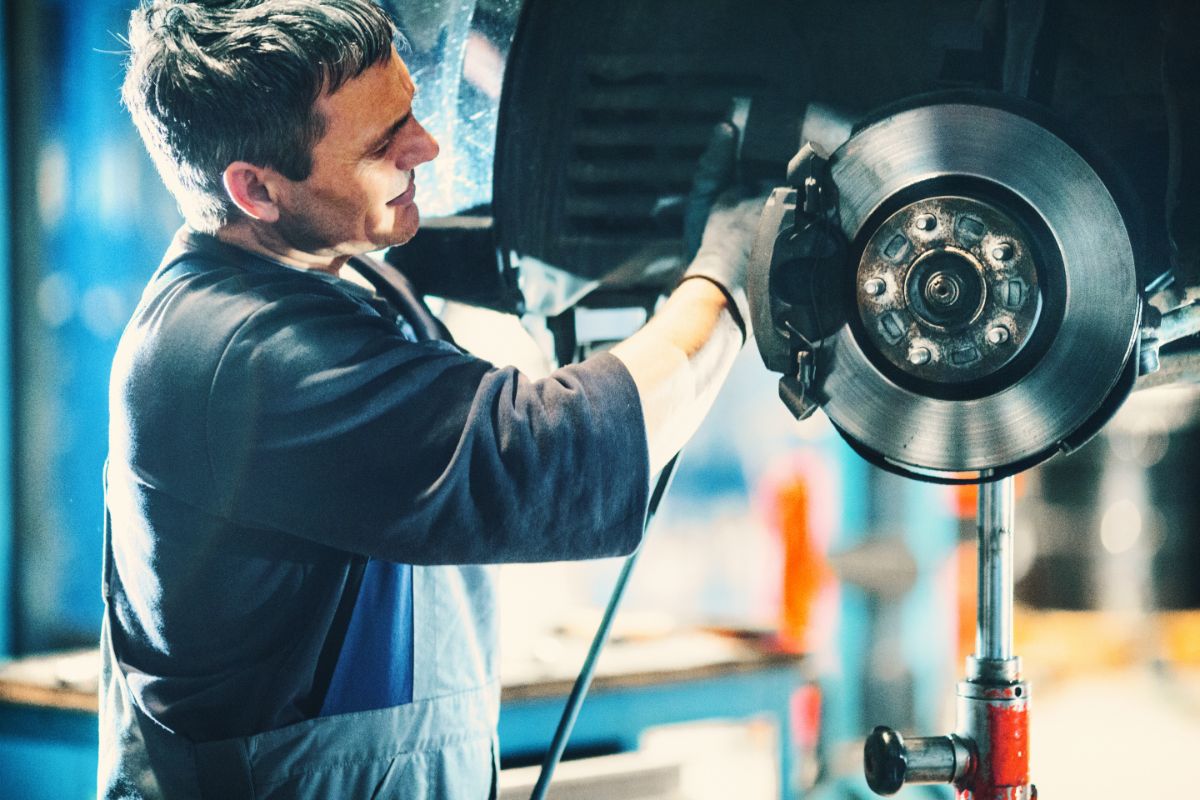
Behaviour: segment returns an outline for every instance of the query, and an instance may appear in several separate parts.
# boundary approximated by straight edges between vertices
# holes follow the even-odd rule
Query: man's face
[[[414,167],[433,159],[440,152],[437,142],[411,114],[415,88],[405,65],[394,50],[389,61],[370,68],[331,94],[321,96],[315,107],[325,120],[325,133],[312,149],[313,172],[303,181],[283,181],[277,200],[281,215],[274,226],[281,237],[300,251],[325,256],[354,255],[409,241],[419,227],[419,212],[415,202]]]

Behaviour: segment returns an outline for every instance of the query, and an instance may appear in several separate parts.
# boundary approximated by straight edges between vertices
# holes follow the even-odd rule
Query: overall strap
[[[365,256],[359,256],[352,259],[353,268],[372,284],[378,294],[401,314],[413,329],[419,341],[438,340],[453,341],[446,326],[432,314],[422,301],[409,280],[393,266]]]
[[[366,557],[354,554],[350,563],[343,591],[330,626],[329,632],[319,654],[314,674],[313,689],[304,704],[304,714],[310,718],[319,716],[333,679],[336,667],[344,646],[368,561]]]

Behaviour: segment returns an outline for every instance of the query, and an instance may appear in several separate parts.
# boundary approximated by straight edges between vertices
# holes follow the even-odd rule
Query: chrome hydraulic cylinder
[[[976,658],[982,661],[1006,661],[1012,657],[1013,641],[1013,582],[1014,478],[1007,478],[996,482],[981,485],[979,490],[978,533],[978,581],[976,635]]]

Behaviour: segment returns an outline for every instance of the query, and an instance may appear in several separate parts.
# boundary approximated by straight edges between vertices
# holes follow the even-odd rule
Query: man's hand
[[[699,160],[684,219],[684,235],[685,253],[692,259],[682,279],[702,278],[714,283],[726,297],[730,313],[743,332],[743,341],[749,338],[749,307],[745,289],[746,269],[765,199],[754,195],[736,182],[737,128],[727,121],[716,126],[705,151]]]
[[[734,186],[737,169],[737,156],[740,131],[731,123],[724,120],[714,127],[705,149],[698,160],[684,211],[684,224],[683,237],[685,258],[690,264],[700,248],[707,223],[718,197]]]
[[[749,310],[745,291],[746,269],[764,198],[747,199],[747,193],[734,187],[737,130],[732,124],[719,124],[699,164],[685,217],[685,245],[694,256],[677,289],[644,328],[610,351],[626,365],[639,391],[647,433],[651,471],[656,474],[693,434],[714,400],[749,332]]]
[[[703,278],[714,283],[726,296],[731,315],[742,330],[743,342],[751,336],[749,304],[745,288],[748,263],[765,200],[761,197],[742,198],[740,192],[731,192],[719,197],[708,219],[699,251],[685,272],[682,279]]]

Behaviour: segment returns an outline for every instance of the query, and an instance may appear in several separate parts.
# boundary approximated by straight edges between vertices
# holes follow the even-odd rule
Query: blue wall
[[[12,572],[12,463],[11,430],[12,409],[11,336],[7,334],[11,329],[11,218],[9,202],[9,179],[8,166],[9,148],[7,102],[0,102],[0,332],[0,401],[0,657],[10,653],[12,645],[12,594],[10,583]],[[0,57],[0,97],[6,98],[11,96],[8,85],[6,57]],[[8,4],[0,5],[0,42],[6,41],[8,26]]]
[[[40,103],[34,152],[19,154],[37,165],[38,254],[20,267],[22,294],[19,318],[22,346],[19,357],[18,516],[16,551],[17,651],[25,652],[96,643],[102,606],[99,588],[102,528],[101,470],[106,448],[108,373],[120,331],[179,220],[173,201],[163,188],[118,97],[124,61],[122,40],[133,0],[44,0],[31,4],[38,30],[36,56],[13,66],[20,86],[36,87]]]

